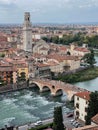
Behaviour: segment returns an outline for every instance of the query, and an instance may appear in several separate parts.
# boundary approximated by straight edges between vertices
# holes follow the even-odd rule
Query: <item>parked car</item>
[[[72,119],[71,121],[70,119],[71,124],[76,121],[74,120],[76,119]]]
[[[37,121],[37,122],[33,124],[36,126],[38,126],[43,124],[42,121]]]
[[[76,121],[75,120],[72,124],[75,126],[78,122]]]
[[[82,125],[78,122],[77,122],[73,124],[75,127],[75,128],[82,127]]]
[[[77,128],[79,127],[79,123],[77,123],[74,125],[76,129]]]
[[[80,124],[78,124],[78,127],[84,127]]]

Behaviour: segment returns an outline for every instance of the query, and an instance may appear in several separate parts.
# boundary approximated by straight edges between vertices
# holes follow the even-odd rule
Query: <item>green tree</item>
[[[5,54],[0,54],[0,57],[5,57]]]
[[[20,76],[21,74],[20,79],[22,81],[26,81],[26,76],[25,72],[21,72]]]
[[[87,64],[91,67],[94,67],[94,65],[96,62],[94,56],[94,51],[92,49],[89,51],[91,52],[85,55],[83,55],[85,56],[81,59],[85,61],[83,62]]]
[[[54,115],[53,126],[53,130],[64,130],[63,118],[62,113],[62,108],[60,107],[55,107],[54,110]]]
[[[58,44],[59,42],[59,37],[58,36],[54,36],[53,38],[52,36],[52,42]]]
[[[96,92],[92,92],[90,95],[90,98],[87,112],[86,121],[86,125],[92,124],[91,123],[91,118],[97,114],[98,112],[98,91],[94,91]]]

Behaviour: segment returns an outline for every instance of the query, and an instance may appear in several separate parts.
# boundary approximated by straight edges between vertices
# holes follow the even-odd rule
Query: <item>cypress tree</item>
[[[54,110],[54,117],[53,126],[53,130],[64,130],[63,118],[62,113],[62,108],[60,107],[55,107]]]
[[[92,124],[91,123],[91,118],[97,114],[98,112],[98,91],[94,91],[96,92],[92,92],[90,95],[90,98],[87,112],[86,121],[86,125]]]

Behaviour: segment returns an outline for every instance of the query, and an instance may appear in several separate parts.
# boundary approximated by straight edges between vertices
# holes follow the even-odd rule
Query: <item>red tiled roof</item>
[[[39,50],[47,50],[49,49],[44,47]]]
[[[52,59],[59,60],[57,61],[61,62],[65,60],[78,60],[78,58],[74,56],[69,56],[56,54],[52,55],[54,54],[51,54],[47,56],[47,58]]]
[[[77,47],[73,50],[84,52],[88,52],[90,51],[86,48],[82,47]]]
[[[95,123],[98,124],[98,114],[95,115],[95,116],[90,119]]]
[[[62,51],[66,51],[68,49],[64,46],[60,46],[59,49]]]
[[[50,66],[54,66],[59,65],[57,62],[53,61],[49,61],[45,63],[48,64]]]
[[[40,67],[49,67],[49,65],[41,63],[37,63],[37,66]]]
[[[86,100],[89,100],[90,98],[90,92],[86,91],[82,92],[80,92],[75,94],[75,96],[77,96]]]

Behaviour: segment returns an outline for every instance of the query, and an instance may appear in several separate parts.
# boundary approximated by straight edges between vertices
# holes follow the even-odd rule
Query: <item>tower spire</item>
[[[23,50],[27,51],[28,52],[32,52],[32,25],[30,21],[30,13],[29,12],[25,12],[24,17],[23,31]]]

